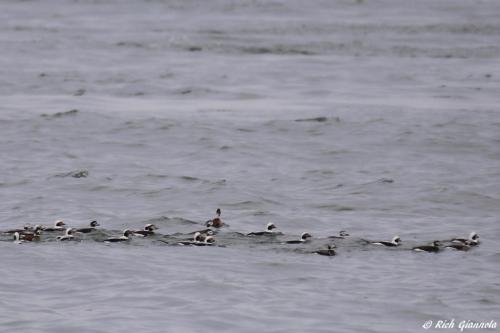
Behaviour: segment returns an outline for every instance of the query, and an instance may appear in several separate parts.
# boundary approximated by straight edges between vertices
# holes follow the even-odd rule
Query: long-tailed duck
[[[33,231],[33,227],[31,225],[27,224],[21,229],[22,228],[20,228],[3,231],[2,232],[2,233],[7,234],[14,234],[16,232],[21,233],[31,231]]]
[[[446,249],[451,249],[459,251],[468,251],[471,247],[468,242],[462,244],[460,243],[454,244],[450,244],[445,246]]]
[[[66,229],[65,234],[64,236],[58,236],[56,239],[59,241],[67,241],[74,240],[74,236],[73,233],[75,229],[71,228],[67,228],[69,229]]]
[[[470,246],[474,246],[479,245],[480,241],[479,240],[479,236],[475,231],[471,232],[468,239],[459,238],[455,238],[450,241],[453,243],[457,243],[466,244],[466,243]]]
[[[216,211],[216,217],[212,219],[207,221],[206,224],[207,227],[212,227],[219,228],[223,226],[223,223],[220,217],[221,215],[221,211],[219,207]]]
[[[201,246],[214,245],[215,242],[215,238],[211,235],[204,234],[199,232],[196,232],[193,236],[192,240],[181,241],[176,243],[178,245]]]
[[[401,244],[401,240],[399,236],[394,236],[392,240],[390,241],[382,241],[370,242],[370,244],[377,245],[381,245],[389,247],[395,247],[400,245]]]
[[[439,252],[440,250],[439,246],[442,244],[438,241],[433,241],[431,245],[425,245],[414,247],[411,249],[418,252]]]
[[[20,234],[19,232],[15,232],[14,235],[14,242],[18,244],[20,244],[26,241],[27,242],[37,241],[40,240],[40,231],[38,230],[37,232],[30,234]]]
[[[198,232],[193,235],[193,241],[196,242],[201,242],[205,241],[205,240],[208,236],[209,235],[199,232]]]
[[[95,220],[90,222],[90,226],[88,227],[80,228],[76,229],[76,232],[81,233],[89,233],[95,230],[97,226],[100,226],[100,224],[96,221]]]
[[[268,223],[266,226],[266,227],[265,231],[253,232],[248,233],[247,236],[255,236],[270,235],[274,234],[274,231],[272,230],[276,229],[276,226],[272,223]]]
[[[335,249],[334,251],[335,245],[329,245],[328,244],[327,249],[321,249],[314,252],[315,253],[319,255],[328,256],[335,256],[336,254]]]
[[[20,236],[19,232],[14,232],[14,243],[19,244],[23,243],[25,241],[21,239]]]
[[[35,227],[30,227],[29,229],[21,230],[23,231],[18,231],[21,237],[25,235],[40,235],[42,230],[42,227],[39,225],[35,225]]]
[[[201,232],[195,232],[193,236],[192,240],[188,240],[182,241],[177,242],[177,245],[193,245],[198,242],[202,242],[205,238],[202,234]]]
[[[123,235],[119,237],[109,238],[105,240],[103,241],[107,243],[121,242],[128,241],[133,233],[133,231],[126,229],[125,231],[124,229]]]
[[[154,230],[159,229],[153,224],[146,224],[143,230],[139,230],[133,231],[134,235],[142,237],[150,236],[155,234]]]
[[[20,238],[27,241],[39,241],[41,235],[42,229],[40,225],[36,225],[34,229],[31,231],[27,231],[19,232]]]
[[[56,231],[60,231],[65,230],[65,227],[66,225],[63,220],[56,220],[53,227],[42,227],[43,232],[44,231],[51,232]]]
[[[346,231],[342,230],[343,231],[340,231],[338,236],[330,236],[327,238],[334,239],[344,239],[346,237],[350,236]]]
[[[207,236],[202,240],[193,242],[192,246],[193,245],[198,246],[211,246],[215,244],[215,238],[212,236]]]
[[[303,243],[309,241],[310,238],[312,238],[311,234],[304,232],[303,234],[302,232],[301,238],[298,240],[293,240],[287,241],[284,243],[289,244],[298,244]]]

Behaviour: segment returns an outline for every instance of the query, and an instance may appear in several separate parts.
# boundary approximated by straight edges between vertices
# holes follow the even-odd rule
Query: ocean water
[[[97,236],[82,235],[74,242],[57,242],[54,235],[43,234],[40,242],[14,244],[11,235],[0,235],[0,332],[422,332],[425,321],[456,320],[455,332],[460,321],[499,321],[500,305],[500,109],[500,2],[487,0],[467,1],[292,1],[121,1],[9,1],[0,2],[0,231],[64,219],[69,226],[85,226],[95,218],[101,225]],[[414,253],[410,248],[436,240],[468,235],[472,231],[478,231],[482,243],[468,252]],[[216,235],[217,246],[171,246],[194,230],[200,230],[218,207],[227,226]],[[140,229],[148,222],[159,226],[159,235],[122,244],[106,244],[101,241],[127,228]],[[273,238],[246,237],[241,234],[262,229],[272,221],[284,235]],[[395,235],[402,237],[402,246],[395,249],[366,245],[361,239],[389,240]],[[282,244],[306,231],[314,235],[311,243],[295,245]],[[336,257],[318,256],[313,252],[335,242]],[[328,239],[343,229],[351,235],[343,240]]]

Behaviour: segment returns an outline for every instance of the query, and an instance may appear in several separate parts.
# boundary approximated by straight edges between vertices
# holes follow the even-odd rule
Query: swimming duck
[[[336,254],[335,249],[334,251],[335,245],[329,245],[328,244],[327,249],[323,249],[315,251],[314,253],[325,256],[335,256]]]
[[[271,235],[275,232],[272,231],[277,228],[276,227],[273,223],[268,223],[266,226],[266,227],[265,231],[253,232],[248,233],[247,236],[258,236],[267,235]]]
[[[418,252],[439,252],[440,250],[439,246],[442,244],[438,241],[434,241],[431,245],[426,245],[414,247],[411,249]]]
[[[202,242],[205,238],[202,234],[201,232],[195,232],[193,236],[192,240],[188,240],[177,242],[177,245],[194,245],[195,243]]]
[[[22,240],[31,241],[39,241],[41,235],[42,229],[40,225],[36,225],[34,229],[31,231],[26,231],[20,232],[18,233],[20,237]]]
[[[123,235],[119,237],[109,238],[105,240],[103,241],[107,243],[121,242],[128,241],[133,233],[133,231],[126,229],[125,231],[124,229]]]
[[[153,224],[146,224],[143,230],[137,230],[133,232],[134,234],[134,235],[142,237],[150,236],[155,234],[154,230],[159,229]]]
[[[57,238],[55,238],[59,241],[69,241],[74,239],[74,238],[73,234],[74,230],[73,228],[68,228],[67,230],[66,228],[65,235],[63,236],[57,236]]]
[[[207,221],[206,224],[207,227],[212,227],[219,228],[223,226],[223,223],[220,217],[221,215],[221,211],[219,207],[216,211],[216,217],[212,219]]]
[[[38,230],[32,233],[27,233],[25,234],[17,232],[14,233],[14,242],[18,244],[20,244],[26,241],[27,242],[37,241],[40,240],[40,236],[41,232],[42,231]]]
[[[395,247],[400,245],[401,244],[401,240],[399,236],[394,236],[392,240],[390,241],[382,241],[370,242],[370,244],[377,245],[381,245],[389,247]]]
[[[14,232],[14,243],[19,244],[23,243],[25,241],[21,239],[20,236],[19,232]]]
[[[58,220],[54,222],[54,227],[42,227],[43,232],[44,231],[51,232],[56,231],[60,231],[65,230],[64,226],[66,226],[66,225],[63,220]]]
[[[209,235],[199,232],[198,232],[194,234],[193,239],[194,242],[204,242],[205,240],[208,236]]]
[[[1,233],[10,234],[14,234],[16,232],[20,233],[30,231],[34,230],[33,229],[33,227],[31,225],[27,224],[21,229],[22,228],[7,230],[8,231],[4,231]]]
[[[215,243],[215,239],[214,236],[207,236],[204,241],[205,243],[209,244],[213,244]]]
[[[193,245],[198,246],[211,246],[215,244],[215,238],[212,236],[207,236],[203,238],[203,240],[193,242],[192,246]]]
[[[462,243],[452,244],[446,245],[445,248],[450,249],[456,250],[459,251],[468,251],[471,247],[470,243],[467,241],[466,243],[460,244]]]
[[[216,234],[210,230],[209,231],[205,233],[206,232],[199,232],[198,239],[198,241],[202,241],[203,242],[207,240],[208,239],[214,239],[214,237],[212,237]]]
[[[334,239],[344,239],[346,237],[350,236],[346,231],[342,230],[343,231],[340,231],[338,236],[330,236],[327,238]]]
[[[35,227],[30,227],[27,229],[21,230],[23,231],[18,231],[21,237],[24,235],[36,235],[34,234],[40,235],[42,230],[42,226],[38,225],[35,225]]]
[[[284,242],[287,244],[298,244],[303,243],[309,241],[310,238],[312,238],[312,235],[306,232],[304,232],[303,234],[302,232],[301,238],[298,240],[292,240]]]
[[[90,226],[88,227],[80,228],[76,229],[76,232],[81,233],[89,233],[95,230],[97,226],[100,226],[100,224],[96,221],[95,220],[90,222]]]
[[[200,232],[195,232],[195,233],[192,240],[189,240],[177,242],[177,246],[178,245],[202,246],[213,245],[215,242],[215,238],[211,235],[204,234]]]
[[[455,238],[450,241],[453,243],[460,243],[464,244],[468,243],[469,246],[474,246],[479,245],[480,241],[479,240],[479,236],[475,231],[471,232],[468,239],[459,238]]]

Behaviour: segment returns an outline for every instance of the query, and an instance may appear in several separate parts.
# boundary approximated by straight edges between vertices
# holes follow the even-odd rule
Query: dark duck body
[[[39,241],[41,232],[40,230],[37,230],[32,233],[23,233],[15,232],[14,235],[14,239],[16,243],[21,243],[27,241],[25,242]]]
[[[440,247],[440,243],[439,241],[435,241],[431,244],[433,245],[425,245],[414,247],[411,249],[418,252],[429,252],[436,253],[440,251],[439,245]]]
[[[196,241],[191,245],[198,246],[211,246],[215,245],[215,238],[212,236],[207,236],[202,239],[204,240]]]
[[[446,246],[444,248],[451,249],[459,251],[467,251],[471,249],[471,246],[469,244],[465,243],[466,244],[450,244]]]
[[[22,233],[29,232],[33,232],[34,228],[29,225],[25,225],[21,230],[21,228],[8,230],[4,231],[2,231],[2,233],[7,234],[13,234],[17,232],[21,234]]]
[[[287,241],[284,243],[289,244],[301,244],[306,242],[309,241],[310,238],[312,238],[311,234],[310,234],[306,232],[302,234],[300,239],[298,240],[293,240]]]
[[[329,245],[328,244],[327,249],[323,249],[313,252],[319,255],[328,256],[335,256],[336,254],[335,249],[334,251],[334,246]]]
[[[133,233],[131,230],[125,229],[122,236],[113,238],[109,238],[105,240],[103,241],[107,243],[111,243],[124,242],[129,241],[130,237]]]
[[[269,235],[273,235],[277,234],[272,230],[276,229],[276,226],[272,223],[268,223],[266,226],[266,227],[265,231],[251,232],[246,235],[249,236],[260,236]]]
[[[475,232],[471,232],[468,239],[460,238],[455,238],[450,241],[453,243],[466,244],[470,246],[476,246],[480,243],[478,234]]]
[[[219,207],[216,211],[216,217],[206,222],[206,226],[209,227],[219,228],[223,226],[224,224],[221,219],[221,211]]]
[[[65,230],[65,227],[66,225],[63,220],[59,220],[55,222],[53,227],[42,227],[43,232],[44,231],[51,232],[57,231],[61,231]]]
[[[41,236],[41,229],[38,229],[33,232],[27,233],[20,233],[21,240],[22,239],[26,241],[39,241]]]
[[[19,233],[21,237],[38,237],[38,240],[40,236],[42,231],[42,227],[40,225],[36,225],[34,229],[32,228],[21,231]]]
[[[399,236],[394,236],[392,240],[390,241],[383,241],[369,242],[370,244],[377,245],[381,245],[389,247],[396,247],[400,245],[401,244],[401,240]]]
[[[137,230],[133,232],[135,236],[136,235],[142,237],[151,236],[155,234],[155,231],[153,230],[159,229],[153,224],[146,224],[143,230]]]
[[[195,232],[192,239],[190,240],[186,240],[177,242],[177,245],[195,245],[195,243],[201,242],[204,238],[203,234],[200,232]]]
[[[100,226],[98,222],[94,220],[90,222],[90,226],[89,227],[81,228],[76,229],[76,232],[81,233],[92,233],[90,232],[95,231],[97,226]]]
[[[214,245],[215,241],[214,237],[210,235],[199,233],[201,232],[196,232],[193,236],[193,240],[189,240],[177,242],[177,245],[199,246],[209,246]]]

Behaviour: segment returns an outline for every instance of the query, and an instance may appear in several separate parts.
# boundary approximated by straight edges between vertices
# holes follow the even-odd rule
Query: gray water
[[[77,242],[55,242],[42,236],[42,242],[16,244],[3,235],[0,242],[0,331],[11,332],[422,332],[426,320],[500,321],[500,251],[498,246],[500,206],[500,2],[490,1],[304,1],[1,1],[0,6],[0,230],[64,220],[71,226],[83,226],[97,218],[105,235],[119,235],[121,230],[155,222],[162,235],[200,230],[219,206],[227,226],[216,236],[219,247],[172,246],[153,240],[133,238],[128,244],[105,244],[86,235]],[[467,235],[474,230],[481,236],[481,245],[467,252],[414,253],[410,247],[434,240]],[[270,221],[284,234],[275,241],[249,239],[238,234],[262,229]],[[325,237],[347,230],[350,238],[336,241],[337,256],[329,258],[310,253],[333,242]],[[404,246],[392,249],[361,244],[360,239],[389,239],[398,233]],[[315,237],[306,245],[282,245],[307,230]]]

